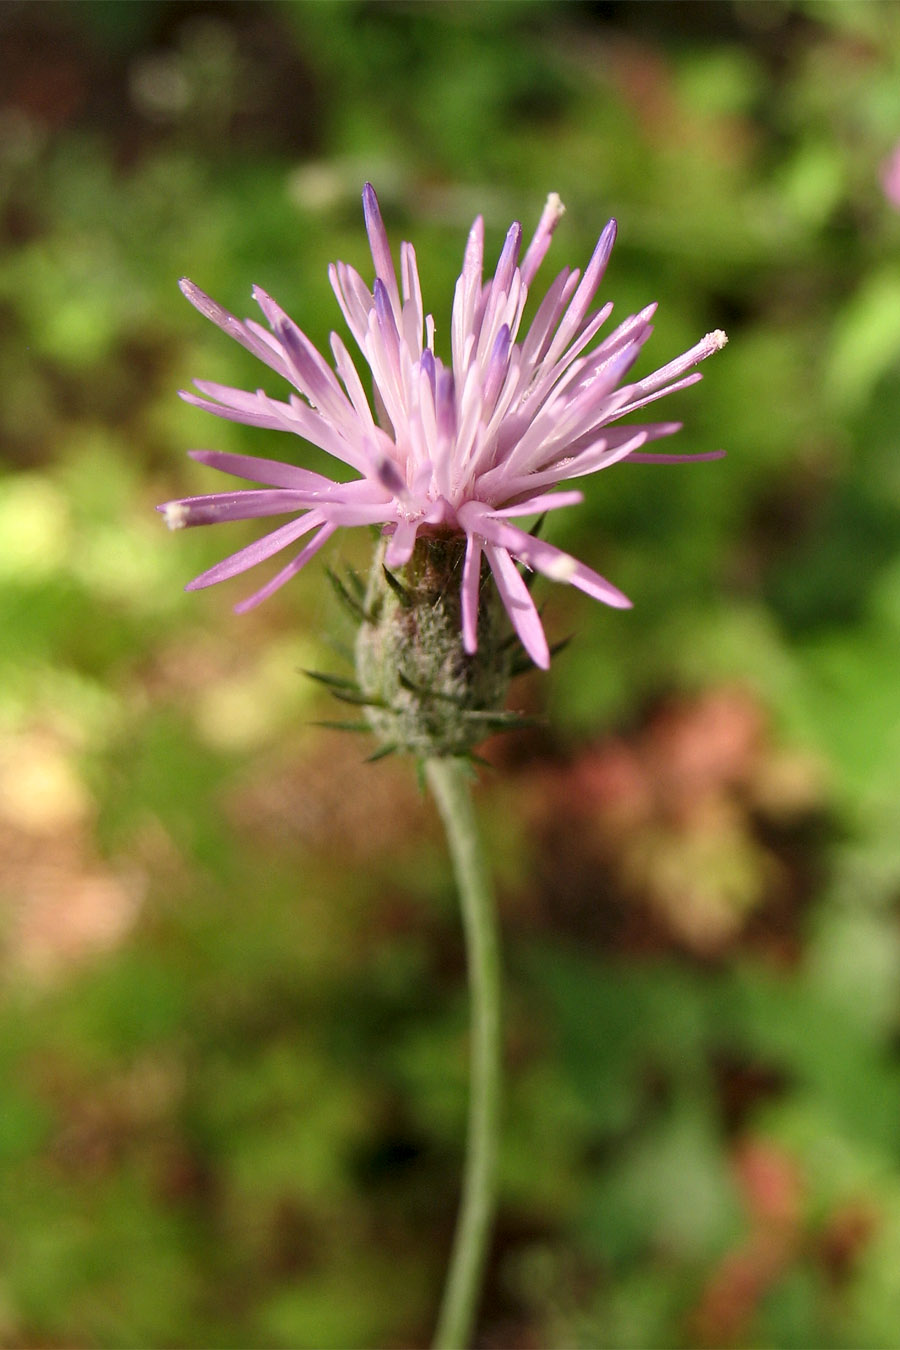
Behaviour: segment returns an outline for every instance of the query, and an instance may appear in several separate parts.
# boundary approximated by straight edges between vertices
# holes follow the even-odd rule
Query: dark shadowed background
[[[622,315],[661,302],[644,372],[721,326],[732,342],[661,415],[685,419],[678,449],[727,449],[727,460],[679,468],[623,465],[588,482],[584,506],[554,514],[550,533],[635,598],[632,613],[611,612],[562,587],[538,583],[550,638],[573,637],[548,676],[523,677],[510,703],[545,720],[489,746],[478,796],[499,881],[507,978],[507,1096],[500,1211],[477,1338],[481,1347],[900,1347],[900,791],[900,213],[882,193],[881,167],[900,138],[900,6],[875,0],[825,3],[399,3],[30,3],[0,2],[0,604],[0,1341],[12,1347],[404,1347],[428,1342],[455,1216],[465,1120],[467,1006],[462,941],[439,829],[408,762],[362,763],[372,744],[315,725],[336,711],[300,667],[342,670],[336,647],[352,638],[324,569],[366,568],[369,536],[347,534],[259,611],[233,615],[249,580],[185,596],[186,580],[257,533],[253,525],[167,535],[154,503],[225,484],[184,454],[205,446],[322,463],[299,442],[204,417],[175,396],[194,377],[278,391],[277,380],[188,307],[175,287],[183,273],[242,315],[258,282],[322,345],[341,322],[325,270],[338,257],[370,274],[358,196],[372,179],[394,244],[412,238],[442,348],[467,227],[483,211],[492,260],[512,218],[531,230],[551,189],[568,204],[545,270],[584,264],[608,216],[619,218],[619,239],[602,292]]]

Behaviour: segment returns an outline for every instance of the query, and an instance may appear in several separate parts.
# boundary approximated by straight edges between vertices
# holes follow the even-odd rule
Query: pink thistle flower
[[[420,535],[451,535],[466,539],[461,585],[462,640],[467,653],[475,652],[482,558],[486,559],[516,633],[535,665],[549,666],[548,641],[517,562],[615,607],[630,607],[628,597],[584,563],[522,529],[514,520],[581,502],[581,492],[556,488],[622,461],[637,463],[719,458],[722,452],[683,456],[647,453],[642,447],[681,428],[677,422],[613,425],[637,410],[702,378],[692,368],[727,342],[724,332],[712,332],[682,355],[639,381],[622,383],[650,334],[654,304],[629,317],[588,351],[613,309],[610,303],[590,312],[616,237],[615,220],[606,226],[583,275],[565,268],[554,281],[520,339],[526,296],[564,210],[557,195],[550,195],[533,238],[520,260],[522,226],[511,225],[492,279],[483,281],[484,222],[480,216],[470,230],[452,311],[450,366],[434,354],[434,319],[424,311],[414,248],[402,243],[398,280],[374,189],[367,184],[363,193],[364,216],[375,269],[372,291],[354,269],[340,262],[329,268],[330,281],[347,324],[373,376],[377,421],[352,358],[338,334],[331,333],[334,370],[290,318],[258,287],[252,292],[270,328],[231,315],[186,279],[180,288],[194,306],[294,387],[288,401],[196,380],[197,393],[181,392],[186,401],[229,420],[296,434],[349,466],[357,476],[344,483],[283,462],[209,450],[191,451],[194,460],[264,486],[173,501],[159,507],[171,528],[286,514],[292,519],[196,577],[186,589],[199,589],[236,576],[308,536],[303,546],[271,580],[235,607],[239,613],[254,607],[300,571],[340,526],[381,525],[389,538],[384,562],[392,569],[405,565]]]

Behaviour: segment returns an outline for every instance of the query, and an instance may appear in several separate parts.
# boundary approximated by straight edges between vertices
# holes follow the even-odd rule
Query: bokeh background
[[[341,670],[340,646],[352,638],[323,566],[365,569],[370,540],[348,535],[258,612],[233,615],[248,580],[185,596],[188,578],[254,535],[253,525],[167,535],[154,503],[224,485],[183,454],[196,445],[317,461],[300,443],[210,419],[175,397],[193,376],[254,387],[278,382],[185,304],[174,283],[184,273],[243,315],[255,281],[275,295],[320,346],[340,320],[325,274],[335,257],[369,271],[358,193],[373,180],[394,242],[412,237],[442,342],[468,224],[482,210],[493,257],[512,218],[531,228],[550,189],[569,207],[545,269],[583,263],[611,213],[621,229],[603,292],[622,314],[661,301],[646,371],[722,326],[732,342],[664,412],[685,420],[680,449],[727,449],[727,460],[681,468],[620,466],[588,483],[585,506],[553,515],[551,536],[615,579],[637,602],[625,615],[547,582],[540,592],[551,637],[574,636],[549,675],[522,678],[510,702],[541,721],[488,747],[478,797],[499,882],[505,958],[508,1083],[499,1216],[477,1336],[480,1347],[900,1347],[900,657],[900,214],[882,192],[881,167],[900,137],[900,6],[890,3],[373,2],[0,4],[0,955],[0,1340],[11,1347],[402,1347],[428,1343],[455,1217],[465,1121],[467,997],[457,910],[435,816],[407,762],[363,763],[371,744],[315,725],[339,712],[300,668]]]

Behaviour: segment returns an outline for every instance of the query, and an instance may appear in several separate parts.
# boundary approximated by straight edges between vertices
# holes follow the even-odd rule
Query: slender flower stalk
[[[428,759],[424,770],[444,823],[460,896],[466,941],[471,997],[471,1069],[467,1155],[456,1235],[434,1342],[435,1350],[461,1350],[468,1344],[476,1316],[495,1202],[502,1071],[501,1052],[500,964],[494,900],[489,871],[478,834],[469,788],[470,768],[458,757]]]

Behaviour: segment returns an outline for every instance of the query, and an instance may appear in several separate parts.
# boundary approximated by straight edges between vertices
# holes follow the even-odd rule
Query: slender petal
[[[477,650],[477,625],[482,549],[481,542],[477,534],[468,533],[463,573],[461,599],[463,645],[465,650],[471,654]]]
[[[163,513],[170,528],[178,528],[284,514],[309,508],[316,502],[316,494],[279,489],[246,490],[181,499],[161,505],[157,509]]]
[[[544,669],[549,668],[549,649],[539,615],[523,579],[507,551],[486,541],[483,546],[505,607],[515,630],[528,654],[537,666]]]
[[[189,456],[198,462],[241,478],[275,487],[294,490],[321,491],[334,488],[333,482],[322,475],[283,462],[226,452],[207,450],[193,450],[188,452]]]
[[[322,521],[321,513],[311,511],[306,515],[288,523],[230,556],[201,574],[187,585],[188,590],[201,589],[237,575],[285,548]]]
[[[390,302],[396,315],[400,312],[399,292],[390,248],[376,195],[371,185],[366,183],[363,193],[363,202],[365,222],[377,278],[386,288]]]
[[[526,286],[530,285],[550,245],[553,232],[564,214],[565,208],[558,194],[554,192],[549,194],[535,234],[527,250],[521,266],[522,281]]]
[[[661,453],[631,453],[624,457],[624,462],[646,464],[679,464],[719,460],[725,456],[725,450],[713,451],[682,455]]]
[[[619,608],[631,608],[631,601],[620,591],[601,576],[551,544],[515,527],[488,516],[482,516],[478,532],[499,550],[509,554],[553,580],[571,584],[609,605]]]
[[[407,563],[412,554],[417,534],[417,522],[403,519],[398,525],[388,544],[385,556],[385,562],[388,567],[401,567]]]
[[[336,530],[337,526],[326,522],[298,554],[267,583],[252,595],[235,605],[235,613],[244,613],[260,604],[300,571],[314,554],[322,547]]]
[[[179,284],[183,294],[195,308],[248,350],[280,374],[286,375],[285,363],[276,351],[252,332],[247,323],[239,320],[218,304],[187,278],[182,278]]]

